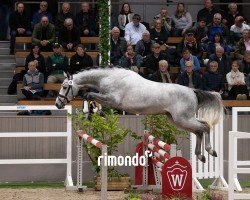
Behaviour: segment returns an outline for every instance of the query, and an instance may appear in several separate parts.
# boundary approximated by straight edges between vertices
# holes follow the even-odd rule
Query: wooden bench
[[[15,54],[15,60],[17,65],[24,65],[25,63],[25,58],[28,56],[29,52],[23,51],[17,51]],[[91,56],[91,57],[93,60],[94,65],[96,62],[96,60],[98,56],[99,52],[95,51],[87,51],[86,53]],[[66,56],[69,60],[75,53],[76,52],[62,52],[62,54]],[[53,52],[41,52],[41,53],[44,57],[46,60],[48,56],[53,54]]]
[[[166,44],[176,44],[180,43],[183,39],[183,37],[168,37],[168,41],[167,39]]]
[[[27,50],[27,44],[31,44],[32,42],[32,37],[16,37],[16,44],[23,44],[23,50]],[[80,40],[82,44],[98,44],[99,42],[99,37],[80,37]],[[57,37],[56,40],[57,42]]]
[[[50,97],[50,99],[34,100],[30,100],[24,99],[18,100],[18,105],[55,105],[55,99],[51,99]],[[79,99],[76,99],[72,100],[69,104],[75,107],[82,107],[83,103],[83,101],[80,97]]]
[[[51,99],[34,100],[29,100],[23,99],[18,101],[18,105],[54,105],[55,103],[55,99],[53,99],[49,98]],[[223,100],[223,105],[226,107],[250,107],[250,101],[248,100]],[[80,98],[79,98],[71,101],[70,104],[71,105],[75,107],[81,107],[83,103],[83,100]]]
[[[43,89],[46,90],[52,90],[59,91],[61,87],[61,83],[44,83]],[[17,85],[17,90],[19,90],[23,87],[21,82],[20,81]]]
[[[15,58],[26,58],[29,54],[31,52],[21,51],[17,51],[15,54]],[[95,51],[87,51],[86,53],[91,56],[92,59],[94,59],[98,56],[99,52]],[[70,58],[77,53],[73,52],[63,52],[61,53],[67,57],[68,58]],[[53,54],[53,52],[41,52],[41,54],[45,57],[43,58],[47,58],[48,56]]]

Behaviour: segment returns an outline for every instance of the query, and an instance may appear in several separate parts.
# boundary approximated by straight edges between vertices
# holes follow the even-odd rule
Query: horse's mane
[[[117,69],[121,69],[128,70],[130,69],[122,68],[121,66],[117,65],[116,66],[112,65],[102,66],[104,65],[99,66],[95,65],[96,66],[89,67],[82,69],[81,70],[76,72],[75,74],[78,74],[85,71],[96,70],[100,70],[98,69],[104,70]]]

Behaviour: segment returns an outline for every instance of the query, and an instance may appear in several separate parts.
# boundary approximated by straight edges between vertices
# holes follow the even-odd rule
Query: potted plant
[[[85,114],[80,110],[76,110],[76,112],[72,115],[72,119],[73,127],[75,131],[82,130],[86,132],[94,138],[100,141],[108,146],[108,155],[113,155],[118,149],[118,145],[122,143],[127,135],[129,135],[136,139],[139,138],[136,134],[125,128],[120,126],[119,121],[119,115],[112,109],[104,111],[104,116],[102,116],[97,113],[92,114],[91,120],[88,120]],[[123,190],[130,187],[131,183],[130,182],[130,177],[126,174],[124,175],[120,173],[113,167],[108,167],[108,190]],[[93,164],[94,170],[97,174],[100,172],[100,166],[98,166],[98,158],[101,154],[100,149],[88,143],[84,143],[84,147],[89,157]],[[94,181],[95,185],[95,189],[100,190],[100,177],[96,176]]]
[[[143,118],[142,122],[144,125],[146,130],[147,130],[154,135],[153,136],[158,138],[167,143],[168,144],[177,144],[177,140],[178,136],[183,136],[187,135],[187,132],[185,131],[179,130],[176,126],[172,124],[166,116],[167,115],[148,115]]]

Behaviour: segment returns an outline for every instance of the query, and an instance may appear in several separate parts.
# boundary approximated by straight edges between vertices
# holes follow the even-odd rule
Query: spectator
[[[208,91],[212,91],[219,92],[221,94],[223,93],[224,89],[224,80],[223,75],[218,72],[218,63],[215,61],[213,61],[209,63],[209,68],[208,72],[205,72],[202,78],[202,86],[204,90]]]
[[[169,60],[169,58],[167,54],[163,52],[161,52],[160,45],[161,44],[155,43],[152,46],[152,53],[144,58],[143,60],[142,67],[144,67],[145,71],[140,71],[144,74],[141,74],[146,78],[150,78],[154,72],[155,73],[159,68],[159,61],[162,60]]]
[[[129,3],[124,3],[122,6],[120,13],[118,17],[118,21],[120,32],[121,37],[124,37],[125,33],[125,28],[128,23],[132,22],[132,19],[134,14],[131,10],[130,5]]]
[[[78,29],[74,26],[73,21],[71,18],[67,18],[64,23],[64,27],[60,30],[58,39],[59,45],[60,43],[63,47],[65,51],[74,51],[74,49],[80,42],[80,38]]]
[[[96,36],[95,30],[96,24],[95,20],[95,16],[90,12],[89,7],[89,3],[85,2],[83,3],[82,4],[82,9],[80,12],[76,14],[75,21],[75,25],[80,31],[80,36],[83,37],[92,37]]]
[[[165,29],[168,33],[169,35],[172,30],[172,19],[168,14],[168,12],[166,8],[162,8],[160,14],[159,14],[154,17],[153,28],[157,27],[155,26],[156,24],[156,20],[160,20],[162,28],[166,28]]]
[[[203,51],[206,51],[207,50],[208,34],[207,36],[208,32],[208,29],[206,25],[206,19],[204,18],[200,18],[197,24],[197,25],[192,28],[191,27],[191,31],[193,31],[197,42],[201,47]]]
[[[11,0],[1,0],[0,3],[0,20],[1,18],[0,23],[0,40],[6,40],[7,38],[8,23],[10,14],[10,10],[11,6],[15,3]]]
[[[119,61],[126,51],[127,46],[126,42],[124,38],[120,37],[120,31],[118,27],[114,27],[111,32],[111,47],[110,58],[111,64],[116,65],[120,64],[119,63]]]
[[[237,16],[235,19],[235,24],[231,26],[230,30],[231,32],[232,38],[234,43],[238,42],[242,37],[243,30],[247,29],[248,30],[250,29],[249,25],[245,24],[244,22],[244,18],[241,16]]]
[[[140,15],[136,14],[134,14],[132,20],[132,22],[128,23],[125,27],[125,39],[129,45],[130,43],[134,48],[138,41],[142,39],[142,34],[146,29],[146,27],[141,23],[140,22],[141,18]]]
[[[185,64],[185,71],[179,75],[178,82],[178,84],[192,88],[198,89],[202,89],[202,85],[201,78],[200,74],[194,71],[194,65],[192,61],[187,61]]]
[[[229,33],[229,29],[220,21],[222,21],[222,17],[220,13],[216,13],[213,18],[213,22],[207,25],[208,29],[208,36],[210,41],[212,41],[213,37],[215,33],[220,33],[223,37],[223,39],[227,42],[229,42],[229,38],[230,34]]]
[[[132,45],[128,45],[127,47],[127,51],[125,53],[121,58],[119,61],[119,65],[124,68],[129,69],[138,73],[142,63],[142,56],[138,54],[135,53],[133,49],[133,47]]]
[[[39,72],[43,73],[45,79],[45,83],[47,79],[46,73],[45,60],[43,56],[40,52],[39,46],[34,44],[32,44],[30,52],[28,56],[26,57],[25,62],[25,70],[27,73],[28,69],[28,62],[29,64],[32,60],[36,64],[36,68]]]
[[[184,35],[185,31],[188,29],[192,27],[192,17],[190,13],[185,10],[185,5],[182,3],[178,3],[177,6],[177,8],[173,17],[173,21],[174,25],[175,28],[173,32],[173,36],[180,36]]]
[[[216,61],[217,63],[218,68],[218,72],[223,75],[224,79],[226,75],[230,70],[231,66],[231,60],[229,56],[224,53],[224,48],[220,46],[218,46],[217,45],[215,54],[210,55],[209,61],[208,64],[209,68],[210,66],[210,62],[212,61]]]
[[[160,19],[156,19],[155,21],[154,19],[154,26],[150,31],[151,39],[162,45],[165,44],[168,38],[168,34],[169,35],[164,26],[162,26],[162,23]]]
[[[180,61],[181,72],[182,74],[185,70],[186,66],[186,62],[187,62],[191,61],[193,65],[195,71],[198,72],[200,69],[200,64],[198,58],[190,53],[190,50],[187,48],[186,47],[183,51],[182,55],[183,55],[182,59]]]
[[[52,45],[53,49],[53,54],[47,58],[47,64],[48,76],[47,83],[61,83],[63,82],[65,78],[64,73],[67,69],[67,65],[68,61],[66,57],[62,55],[62,47],[60,44],[56,43],[55,43]],[[50,91],[49,90],[49,95],[50,97],[54,97],[56,96],[56,92]]]
[[[58,35],[60,30],[65,27],[64,26],[65,19],[69,18],[74,19],[74,15],[70,12],[70,4],[65,2],[65,3],[62,4],[60,13],[57,14],[55,18],[55,22],[56,34]]]
[[[48,17],[47,16],[43,16],[41,19],[41,22],[35,25],[34,30],[32,36],[32,43],[39,45],[40,45],[40,50],[43,51],[51,51],[51,45],[55,40],[55,28],[53,24],[49,23]]]
[[[224,51],[228,54],[230,53],[231,49],[226,43],[223,39],[223,38],[220,33],[215,33],[212,41],[210,41],[208,47],[208,51],[209,55],[214,54],[217,46],[219,46],[223,47]]]
[[[16,35],[17,36],[26,36],[30,37],[32,34],[30,24],[30,20],[26,13],[24,9],[25,8],[23,3],[17,3],[17,10],[11,13],[9,20],[10,34],[11,37],[10,42],[10,54],[14,54],[15,42]]]
[[[239,69],[239,65],[237,61],[233,61],[235,62],[232,62],[232,68],[230,72],[226,75],[226,79],[228,84],[228,91],[229,89],[228,95],[230,99],[245,100],[249,99],[249,92],[246,85],[245,81],[244,74],[237,69]]]
[[[234,3],[230,3],[228,6],[229,11],[228,12],[226,17],[227,23],[228,28],[229,28],[233,25],[234,25],[236,17],[241,16],[243,16],[242,13],[239,12],[237,6],[237,4],[233,2]]]
[[[160,60],[159,63],[159,68],[156,72],[152,74],[151,80],[157,82],[168,83],[172,83],[172,78],[170,73],[169,72],[169,66],[167,61],[165,60]]]
[[[191,53],[199,58],[200,58],[202,53],[200,44],[199,43],[198,44],[193,31],[191,30],[187,30],[185,34],[183,40],[177,45],[177,49],[176,49],[178,57],[181,58],[182,56],[183,49],[185,48],[189,49]]]
[[[240,71],[244,73],[245,79],[246,85],[247,83],[247,88],[250,89],[250,50],[246,50],[244,53],[244,56],[242,62],[240,64]]]
[[[47,16],[48,19],[51,24],[53,21],[52,14],[47,10],[48,8],[48,3],[46,1],[42,1],[40,4],[40,9],[34,14],[32,22],[33,26],[37,24],[42,20],[40,19],[44,16]]]
[[[197,21],[198,21],[202,18],[206,18],[205,19],[207,23],[208,24],[212,23],[212,20],[215,13],[219,13],[219,10],[213,6],[213,0],[205,0],[204,3],[205,8],[204,6],[204,8],[198,11],[197,17]]]
[[[80,70],[88,68],[93,66],[93,61],[91,57],[91,56],[86,53],[83,45],[82,44],[78,44],[76,48],[76,54],[71,57],[70,61],[70,65],[68,71],[70,74],[74,74],[80,71]]]
[[[43,94],[44,77],[43,74],[36,69],[37,64],[33,61],[32,61],[28,63],[28,70],[26,74],[24,75],[23,82],[22,94],[28,99],[40,99],[40,98]]]
[[[12,94],[16,94],[17,90],[17,84],[18,82],[23,80],[23,76],[27,73],[28,69],[28,63],[32,61],[34,61],[36,65],[37,70],[44,74],[44,81],[46,81],[47,80],[45,74],[46,76],[46,71],[44,57],[40,54],[39,47],[38,45],[32,45],[29,55],[26,57],[25,62],[25,69],[18,73],[15,73],[12,79],[12,81],[8,87],[8,89],[7,93],[11,95]]]
[[[236,57],[236,58],[241,60],[243,57],[244,53],[246,50],[250,50],[250,30],[245,29],[244,31],[243,29],[242,37],[236,45],[235,51]]]
[[[150,39],[150,35],[149,31],[145,30],[142,34],[142,39],[138,41],[135,47],[135,50],[136,54],[140,54],[143,58],[144,57],[152,53],[151,48],[152,50],[152,44],[156,43],[155,42],[154,40]]]

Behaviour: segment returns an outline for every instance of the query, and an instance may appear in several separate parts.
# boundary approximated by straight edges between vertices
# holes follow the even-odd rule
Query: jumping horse
[[[95,100],[103,106],[110,107],[125,111],[129,113],[138,114],[164,114],[178,127],[184,130],[189,131],[195,134],[197,138],[195,153],[198,159],[205,163],[206,161],[205,156],[201,154],[201,145],[204,134],[205,138],[205,150],[212,156],[217,157],[216,151],[212,149],[210,142],[210,128],[220,120],[220,117],[223,112],[223,106],[220,95],[214,92],[209,92],[190,88],[176,84],[161,83],[155,82],[145,79],[133,71],[114,67],[116,68],[99,68],[82,71],[65,79],[63,83],[57,98],[55,104],[58,109],[62,108],[73,99],[78,92],[80,88],[85,87],[95,88],[100,93],[90,92],[86,94],[87,97]],[[198,120],[195,116],[198,111],[202,114],[202,120]]]

